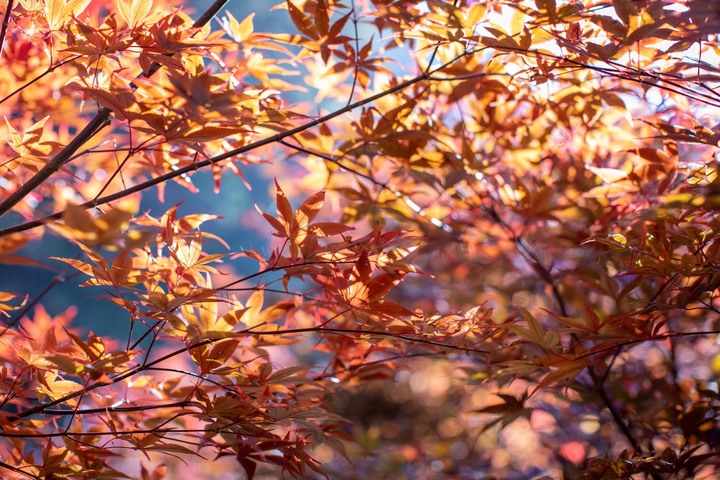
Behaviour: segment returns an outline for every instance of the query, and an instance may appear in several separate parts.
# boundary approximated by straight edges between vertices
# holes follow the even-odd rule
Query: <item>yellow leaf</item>
[[[487,6],[485,3],[474,3],[470,8],[465,11],[466,19],[465,25],[469,28],[474,28],[480,21],[485,15],[486,10]]]
[[[592,166],[588,166],[588,170],[589,170],[599,177],[604,183],[614,183],[628,176],[628,172],[619,169],[607,168],[596,167]]]
[[[187,241],[182,238],[177,238],[174,253],[177,260],[183,267],[190,268],[195,265],[199,258],[202,251],[202,245],[199,237],[195,237]]]
[[[52,30],[59,30],[69,19],[71,15],[77,16],[87,7],[91,0],[46,0],[45,5],[45,13],[49,28]]]
[[[37,388],[39,392],[48,396],[53,400],[56,400],[65,397],[81,390],[83,386],[75,382],[67,380],[60,380],[49,382],[47,387],[42,385]]]
[[[69,204],[66,208],[63,217],[65,231],[71,234],[70,236],[79,240],[92,241],[97,240],[97,233],[94,220],[88,211],[84,208],[77,205]]]
[[[625,236],[621,234],[613,234],[609,237],[614,241],[624,246],[627,245],[627,240]]]
[[[17,148],[22,145],[22,138],[19,132],[14,128],[6,117],[4,117],[7,126],[10,134],[10,140],[8,143],[16,152],[20,153],[22,152],[18,152]]]
[[[152,6],[152,0],[127,0],[117,0],[118,12],[120,16],[130,27],[134,27],[146,18]]]
[[[120,238],[129,234],[128,227],[131,220],[138,207],[138,196],[124,199],[105,213],[95,218],[84,208],[80,206],[69,204],[63,214],[63,223],[52,224],[52,228],[66,238],[89,244],[101,245],[111,250]]]
[[[711,366],[712,370],[716,373],[720,372],[720,354],[714,356],[711,362]]]
[[[238,323],[239,323],[244,314],[248,310],[245,308],[241,308],[239,309],[233,310],[227,313],[217,320],[213,326],[213,330],[216,331],[226,332],[231,330]]]
[[[228,11],[224,20],[224,25],[225,29],[236,42],[242,42],[253,33],[253,19],[255,14],[253,13],[246,17],[242,22],[238,22],[234,16]]]

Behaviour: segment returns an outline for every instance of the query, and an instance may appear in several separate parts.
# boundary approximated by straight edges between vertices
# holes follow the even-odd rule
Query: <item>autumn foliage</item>
[[[566,478],[570,479],[715,478],[720,474],[720,345],[720,182],[717,157],[720,138],[720,11],[716,1],[289,0],[242,18],[221,0],[198,12],[174,0],[2,0],[0,223],[0,478],[214,478],[223,473],[236,478]],[[241,206],[242,216],[221,217],[233,207],[231,176],[245,184],[257,203]],[[60,310],[46,305],[60,286],[77,285]],[[50,281],[27,290],[18,280],[39,271],[52,272]],[[187,207],[210,195],[218,209],[199,213]],[[87,298],[101,298],[107,307],[101,316],[84,304]],[[171,185],[185,191],[182,204],[165,201]],[[211,178],[214,191],[198,191],[201,178]],[[212,225],[224,225],[231,235],[214,233]]]

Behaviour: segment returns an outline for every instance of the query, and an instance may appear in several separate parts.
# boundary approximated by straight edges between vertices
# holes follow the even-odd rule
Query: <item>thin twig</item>
[[[40,480],[41,477],[34,475],[24,471],[20,468],[10,465],[4,462],[0,461],[0,468],[3,468],[32,479]]]
[[[353,21],[354,33],[355,51],[354,60],[355,62],[353,80],[349,96],[346,105],[349,105],[352,101],[356,87],[359,73],[359,58],[360,48],[359,41],[358,24],[358,20],[354,0],[350,1],[352,12],[351,20]]]
[[[165,404],[143,405],[129,406],[121,407],[123,406],[113,407],[115,406],[91,408],[73,410],[47,409],[45,413],[53,415],[80,415],[97,414],[113,412],[122,413],[145,411],[166,408],[172,408],[194,406],[199,406],[199,402],[189,401],[181,401]]]
[[[14,7],[14,0],[8,0],[5,12],[3,18],[2,26],[0,29],[0,57],[2,56],[4,49],[7,32],[11,16],[11,13]]]
[[[78,271],[66,276],[64,275],[69,271],[68,267],[61,272],[54,276],[48,284],[30,301],[26,304],[8,324],[4,326],[3,330],[0,333],[0,337],[3,337],[7,330],[14,327],[28,314],[29,310],[37,304],[44,296],[48,294],[51,289],[60,284],[64,283],[77,277],[82,273]]]

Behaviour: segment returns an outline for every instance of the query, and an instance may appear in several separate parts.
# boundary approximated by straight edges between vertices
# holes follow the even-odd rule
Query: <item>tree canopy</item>
[[[718,474],[720,344],[720,184],[717,155],[720,138],[720,8],[717,1],[288,0],[245,17],[234,15],[221,0],[194,11],[178,0],[2,0],[0,99],[2,154],[0,165],[0,466],[1,478],[211,478],[226,472],[250,478],[569,478],[605,479],[715,478]],[[59,287],[74,285],[61,308],[47,304]],[[234,205],[238,179],[257,204]],[[210,196],[217,210],[198,212],[189,207]],[[183,203],[165,201],[170,186],[183,188]],[[21,282],[39,271],[51,272],[45,284]],[[89,309],[88,298],[103,300],[106,310]],[[202,178],[211,178],[213,192],[196,187]]]

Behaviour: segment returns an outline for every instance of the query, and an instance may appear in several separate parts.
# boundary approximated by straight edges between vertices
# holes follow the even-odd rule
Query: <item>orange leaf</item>
[[[318,0],[315,11],[315,26],[320,36],[324,36],[328,34],[329,28],[329,17],[326,2],[323,0]]]
[[[286,234],[289,238],[295,229],[294,216],[292,206],[282,190],[277,180],[275,182],[277,191],[276,198],[278,218],[280,222],[284,225]]]
[[[354,230],[355,228],[351,226],[345,225],[341,223],[325,222],[320,222],[309,225],[308,230],[313,233],[319,237],[326,237],[331,236],[338,235],[351,230]]]
[[[304,14],[291,0],[287,0],[287,7],[289,11],[291,19],[300,32],[311,39],[315,39],[319,38],[318,32],[309,17]]]
[[[307,227],[310,222],[314,219],[324,204],[325,193],[324,191],[320,191],[306,199],[295,214],[295,221],[299,229]]]

